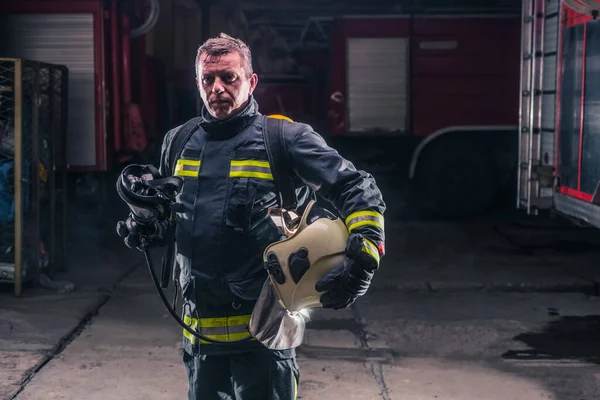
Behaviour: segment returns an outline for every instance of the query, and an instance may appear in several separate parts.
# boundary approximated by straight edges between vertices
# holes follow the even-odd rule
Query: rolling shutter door
[[[408,38],[347,38],[347,74],[348,96],[348,123],[350,132],[364,132],[375,131],[379,133],[396,134],[406,132],[407,128],[408,81]]]
[[[93,14],[7,14],[0,16],[0,26],[9,39],[0,44],[0,54],[5,57],[22,58],[32,60],[64,65],[69,69],[68,123],[67,161],[70,165],[87,167],[96,165],[95,83]]]

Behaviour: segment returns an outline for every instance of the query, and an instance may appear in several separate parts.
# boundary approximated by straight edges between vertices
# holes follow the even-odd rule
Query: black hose
[[[153,263],[151,259],[149,247],[144,237],[141,240],[141,248],[144,254],[148,268],[154,284],[158,292],[160,297],[171,316],[175,319],[177,323],[181,326],[188,332],[195,337],[210,343],[223,344],[229,344],[243,342],[250,340],[252,336],[242,339],[227,341],[223,341],[209,338],[190,328],[180,317],[170,305],[163,290],[161,289],[159,280],[153,267]]]

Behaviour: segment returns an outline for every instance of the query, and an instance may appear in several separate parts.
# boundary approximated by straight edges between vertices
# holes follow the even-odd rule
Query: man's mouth
[[[221,99],[219,100],[215,100],[211,101],[211,104],[214,105],[223,105],[230,104],[229,100]]]

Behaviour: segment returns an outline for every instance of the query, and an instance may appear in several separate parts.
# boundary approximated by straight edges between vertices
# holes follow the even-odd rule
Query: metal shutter
[[[377,131],[390,133],[394,132],[399,133],[405,132],[407,128],[408,78],[408,38],[347,38],[347,74],[348,96],[348,125],[351,132]]]
[[[0,45],[0,54],[5,57],[21,58],[58,64],[66,65],[69,71],[68,128],[67,161],[72,166],[96,166],[96,145],[94,61],[94,35],[92,14],[0,14],[0,25],[9,38]]]

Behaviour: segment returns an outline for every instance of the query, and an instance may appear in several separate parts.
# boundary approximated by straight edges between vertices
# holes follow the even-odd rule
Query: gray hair
[[[253,73],[251,51],[249,47],[244,41],[230,36],[224,33],[220,33],[217,37],[210,38],[198,48],[195,64],[195,71],[197,71],[201,55],[206,54],[210,57],[218,57],[233,52],[237,52],[241,55],[244,70],[250,75]]]

